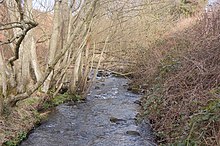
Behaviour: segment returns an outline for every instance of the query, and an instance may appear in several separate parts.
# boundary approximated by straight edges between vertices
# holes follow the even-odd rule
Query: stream
[[[44,122],[38,127],[31,132],[27,139],[21,143],[21,146],[155,146],[150,126],[147,121],[138,119],[137,116],[140,110],[140,95],[134,94],[127,91],[128,85],[128,81],[123,78],[114,77],[110,76],[105,78],[103,82],[101,79],[97,80],[87,97],[86,102],[82,103],[69,102],[56,107],[51,113],[47,121]]]

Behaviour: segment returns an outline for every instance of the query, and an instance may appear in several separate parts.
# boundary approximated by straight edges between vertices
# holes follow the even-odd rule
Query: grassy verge
[[[80,101],[81,99],[82,98],[78,95],[70,95],[67,93],[63,93],[65,94],[60,94],[56,96],[57,97],[51,99],[51,100],[46,101],[43,105],[43,108],[44,110],[47,109],[54,107],[69,101]]]
[[[82,98],[81,97],[77,95],[70,95],[66,93],[64,94],[60,94],[53,98],[49,98],[48,95],[47,95],[39,93],[32,97],[25,100],[20,103],[19,102],[15,108],[16,109],[7,109],[6,108],[4,117],[0,120],[0,129],[1,127],[0,134],[1,138],[0,139],[0,145],[7,146],[14,146],[18,145],[21,141],[27,138],[28,132],[32,130],[35,126],[40,124],[42,120],[46,119],[49,112],[49,109],[69,101],[78,101]]]

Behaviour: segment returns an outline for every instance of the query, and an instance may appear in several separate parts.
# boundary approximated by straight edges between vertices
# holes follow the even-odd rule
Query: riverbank
[[[46,120],[51,111],[49,110],[52,108],[66,102],[79,100],[80,96],[71,96],[67,94],[59,94],[54,98],[50,98],[48,94],[38,93],[32,96],[32,97],[17,103],[17,105],[13,109],[6,108],[3,116],[0,120],[0,145],[7,146],[13,146],[17,145],[23,140],[27,138],[29,132],[40,125],[43,120]]]
[[[168,33],[166,37],[158,40],[151,46],[152,50],[144,58],[140,58],[139,63],[135,69],[136,73],[133,78],[134,84],[144,88],[145,94],[143,98],[144,116],[149,118],[157,138],[158,144],[165,145],[196,145],[215,146],[220,145],[220,67],[220,58],[219,35],[220,31],[219,24],[219,8],[209,13],[200,14],[196,17],[193,18],[195,23],[188,24],[186,28],[180,30],[176,27],[177,31]]]
[[[3,116],[0,121],[0,145],[8,146],[12,146],[16,145],[21,141],[26,138],[27,134],[30,130],[34,128],[35,125],[39,123],[44,116],[39,113],[38,111],[39,107],[46,97],[42,94],[40,94],[25,100],[20,103],[17,103],[17,106],[12,109],[6,109]]]

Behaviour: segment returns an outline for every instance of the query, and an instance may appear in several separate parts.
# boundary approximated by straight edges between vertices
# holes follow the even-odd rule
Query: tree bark
[[[23,44],[22,42],[22,44],[20,48],[19,57],[21,61],[20,65],[21,70],[20,70],[21,72],[19,77],[18,75],[18,83],[17,88],[19,93],[24,93],[26,90],[28,84],[31,78],[30,77],[30,52],[29,48],[30,44],[30,41],[28,37],[30,37],[29,34],[25,37]]]
[[[2,55],[2,50],[0,50],[0,67],[1,79],[2,93],[5,98],[7,95],[7,83],[6,70],[5,61]]]
[[[6,72],[5,63],[4,59],[2,55],[2,50],[0,50],[0,68],[1,78],[2,94],[0,96],[0,118],[3,112],[3,108],[4,98],[8,97],[7,96],[7,83]]]
[[[31,49],[30,47],[31,58],[31,62],[35,75],[37,83],[38,82],[42,76],[42,73],[40,68],[39,63],[37,59],[36,48],[36,43],[33,37],[31,37],[31,47],[30,45]]]
[[[82,55],[82,51],[80,51],[76,59],[73,72],[73,76],[72,74],[70,85],[71,83],[70,89],[70,93],[73,94],[75,93],[76,89],[76,85],[79,80],[79,72],[81,61]]]
[[[48,62],[47,69],[50,65],[51,67],[52,62],[53,62],[55,57],[56,57],[57,48],[59,39],[60,31],[61,24],[60,23],[60,18],[61,4],[60,0],[56,0],[55,2],[54,11],[53,26],[52,33],[49,48],[49,53]],[[53,72],[51,72],[44,84],[42,91],[46,93],[47,93],[50,87],[51,79],[52,81]]]
[[[31,51],[30,52],[31,59],[30,59],[32,67],[34,71],[35,76],[37,81],[39,81],[42,76],[42,72],[41,72],[39,64],[37,59],[36,48],[36,44],[35,40],[33,36],[33,32],[31,31],[28,32],[29,36],[27,36],[29,40],[29,44],[30,42],[29,47],[31,48],[27,49]],[[25,12],[27,16],[28,21],[29,20],[33,20],[33,7],[32,0],[25,0],[25,1],[27,5]]]
[[[18,92],[20,93],[24,93],[28,87],[28,85],[32,80],[30,74],[30,68],[32,62],[34,73],[39,73],[36,75],[36,79],[38,75],[38,81],[39,79],[40,73],[38,64],[37,63],[36,49],[36,45],[33,36],[31,29],[26,35],[24,39],[20,48],[21,52],[20,50],[19,54],[21,61],[21,71],[20,75],[18,79]],[[32,13],[32,8],[33,10],[32,4],[32,0],[25,0],[24,3],[24,20],[27,21],[31,21],[33,20]]]

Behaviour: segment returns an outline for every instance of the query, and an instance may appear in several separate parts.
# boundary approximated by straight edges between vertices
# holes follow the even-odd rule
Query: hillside
[[[141,64],[136,69],[141,69],[137,75],[134,75],[134,80],[139,84],[141,83],[146,92],[143,98],[144,116],[149,117],[158,139],[158,143],[162,144],[185,145],[205,145],[209,146],[220,145],[220,117],[219,113],[220,107],[219,97],[220,81],[220,59],[219,36],[220,29],[219,26],[220,19],[219,14],[219,9],[215,8],[212,12],[200,14],[192,18],[184,19],[178,23],[176,27],[164,37],[152,45],[151,55],[146,58],[140,60]],[[148,66],[144,70],[143,66]],[[186,24],[183,28],[182,24]]]

